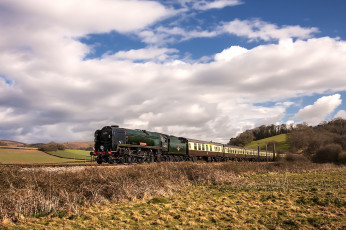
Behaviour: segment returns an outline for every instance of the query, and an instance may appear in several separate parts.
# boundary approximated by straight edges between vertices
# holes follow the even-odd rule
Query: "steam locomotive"
[[[257,149],[252,149],[229,145],[192,139],[143,130],[122,128],[115,126],[106,126],[99,130],[95,130],[95,140],[94,151],[89,154],[94,156],[98,164],[107,163],[111,164],[116,163],[137,163],[150,162],[173,161],[193,161],[202,160],[210,162],[215,161],[217,162],[222,161],[235,160],[239,161],[243,160],[256,161],[270,161],[275,159],[275,153],[265,151]]]

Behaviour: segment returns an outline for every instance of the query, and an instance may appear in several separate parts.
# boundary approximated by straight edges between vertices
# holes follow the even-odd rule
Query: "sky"
[[[241,132],[261,125],[306,123],[313,125],[339,117],[346,119],[346,31],[344,27],[346,4],[345,0],[260,0],[167,0],[163,1],[127,0],[0,0],[0,138],[30,143],[54,141],[58,142],[91,141],[95,130],[108,125],[118,125],[125,128],[150,130],[178,136],[224,143]]]

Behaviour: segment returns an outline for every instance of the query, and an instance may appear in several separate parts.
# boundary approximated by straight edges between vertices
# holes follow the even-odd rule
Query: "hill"
[[[0,140],[0,146],[4,146],[15,147],[24,147],[25,145],[25,143],[18,142],[16,141],[4,140]]]
[[[275,144],[276,151],[283,153],[288,152],[289,150],[289,145],[287,141],[287,134],[282,134],[260,140],[254,141],[244,147],[250,148],[257,149],[259,143],[260,149],[266,150],[266,144],[268,144],[268,149],[272,150],[272,143],[276,143]]]

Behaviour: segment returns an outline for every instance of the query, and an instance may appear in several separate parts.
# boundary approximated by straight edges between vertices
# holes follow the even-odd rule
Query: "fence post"
[[[260,161],[260,153],[259,142],[258,145],[258,161]]]

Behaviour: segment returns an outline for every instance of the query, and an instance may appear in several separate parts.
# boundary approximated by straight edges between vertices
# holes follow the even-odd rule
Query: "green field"
[[[11,148],[0,148],[0,163],[5,164],[30,164],[51,163],[65,163],[76,161],[73,159],[66,159],[53,156],[38,150],[33,149],[17,148],[19,149]],[[90,160],[90,155],[89,158]]]
[[[281,134],[279,135],[263,139],[256,141],[251,142],[251,143],[245,146],[248,148],[257,149],[259,143],[260,149],[265,150],[266,148],[266,144],[270,142],[276,142],[276,147],[275,145],[276,150],[280,151],[283,153],[288,152],[289,150],[289,145],[287,142],[287,134]]]
[[[61,157],[64,158],[79,160],[90,160],[90,151],[80,150],[68,149],[64,149],[66,150],[50,151],[49,153],[55,156]]]

